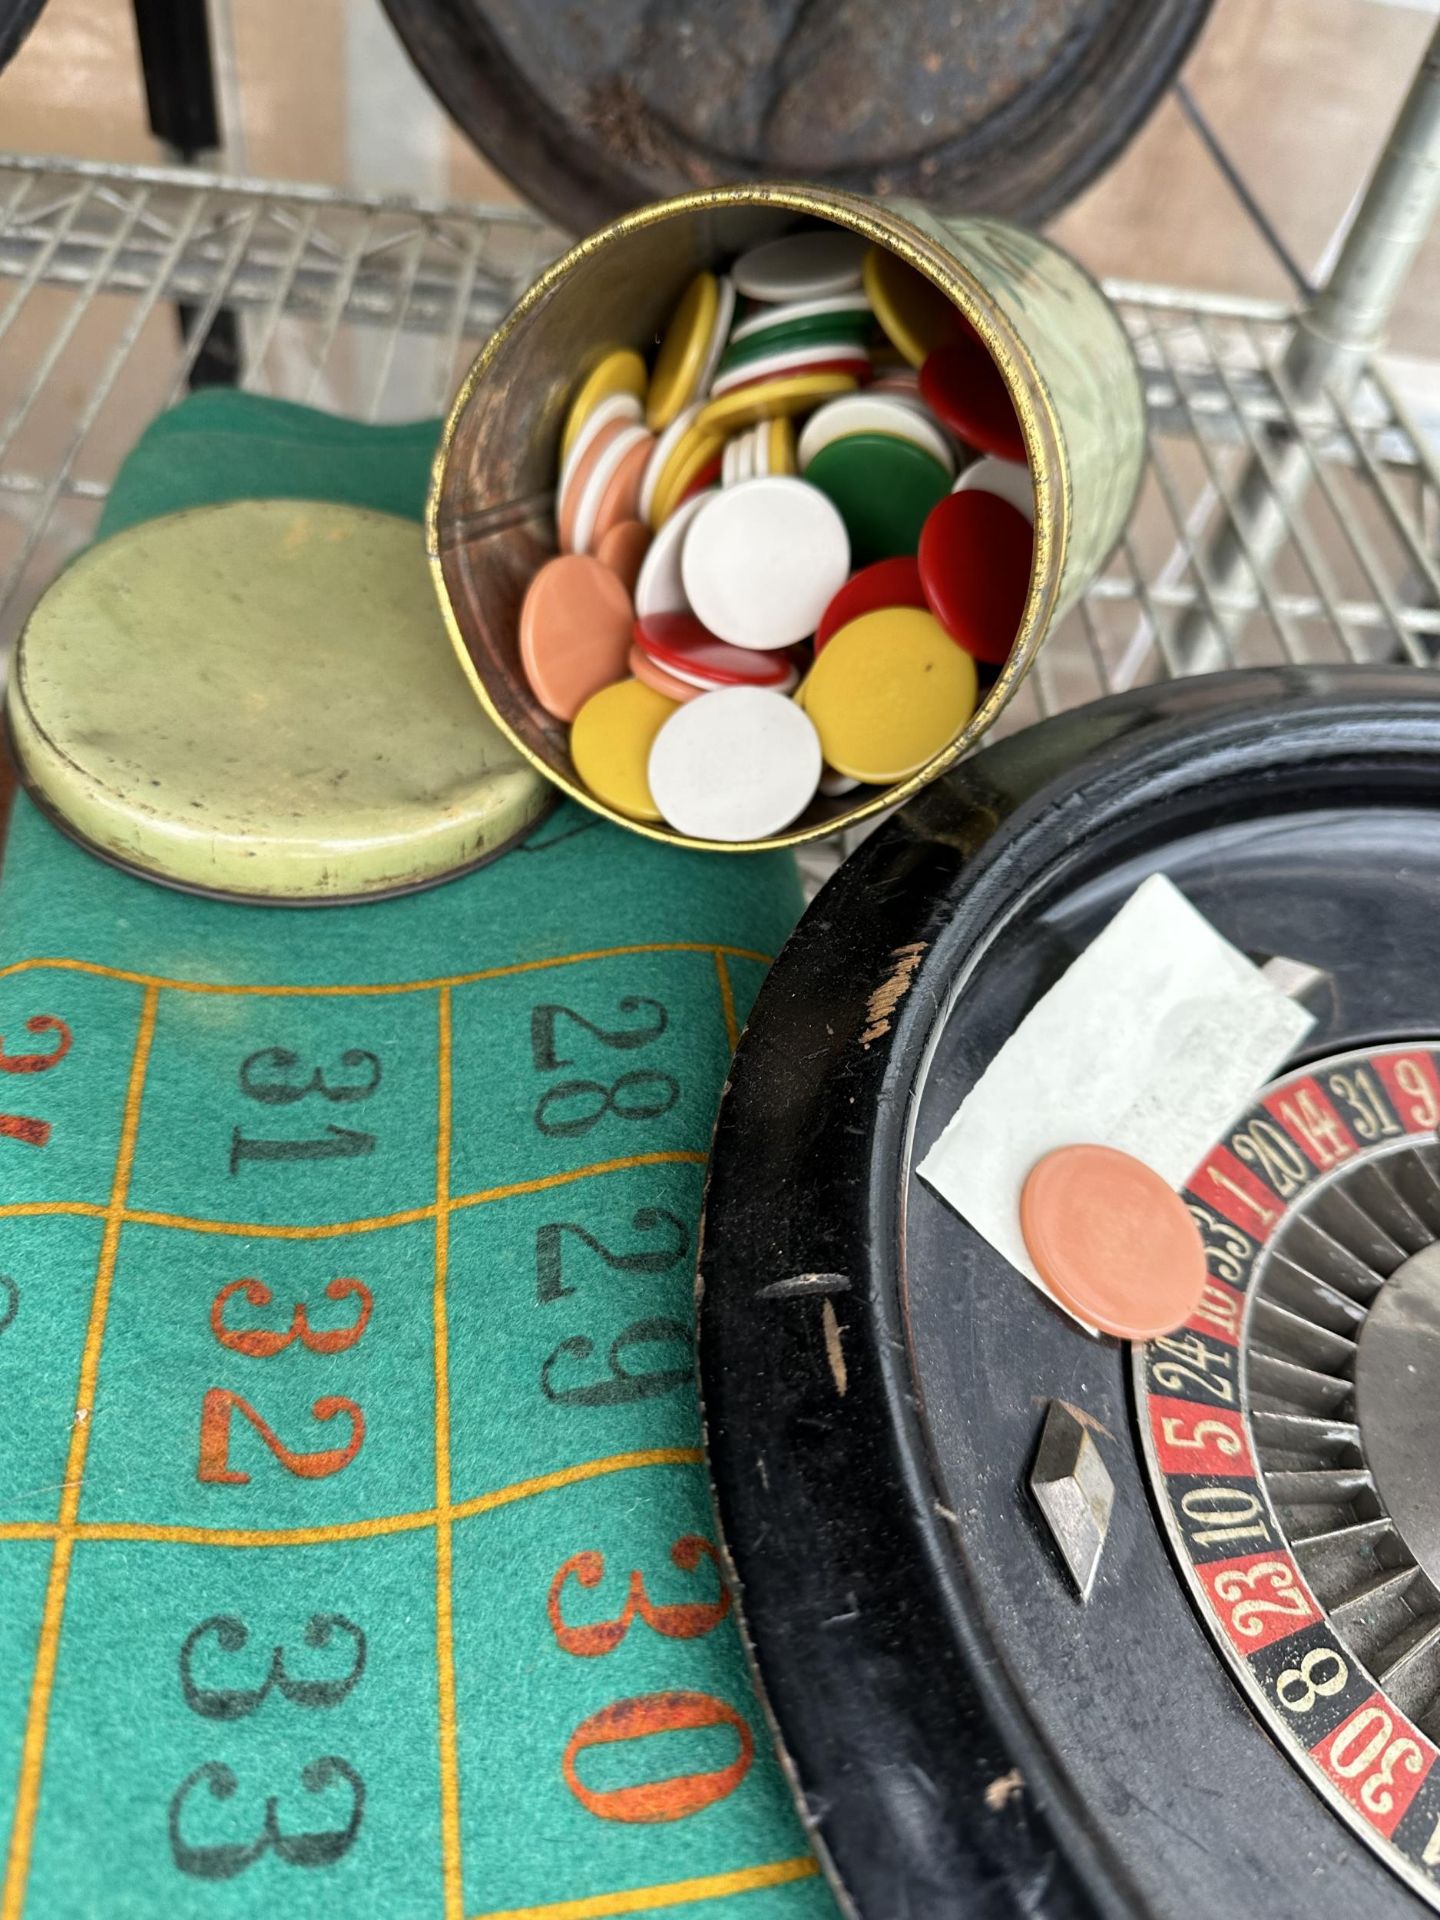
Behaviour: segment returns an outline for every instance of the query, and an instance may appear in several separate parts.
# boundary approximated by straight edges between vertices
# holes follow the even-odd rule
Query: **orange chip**
[[[1146,1340],[1174,1330],[1193,1314],[1201,1301],[1208,1274],[1201,1235],[1183,1200],[1152,1168],[1130,1154],[1099,1145],[1075,1145],[1051,1151],[1030,1170],[1021,1193],[1020,1220],[1026,1246],[1044,1283],[1063,1306],[1087,1324],[1123,1338]]]
[[[633,597],[640,568],[650,544],[651,536],[648,527],[639,519],[620,520],[594,541],[594,555],[618,576]]]
[[[633,622],[633,604],[618,576],[594,556],[566,554],[547,561],[534,575],[522,604],[519,626],[520,657],[535,698],[555,717],[569,722],[596,692],[625,677]]]

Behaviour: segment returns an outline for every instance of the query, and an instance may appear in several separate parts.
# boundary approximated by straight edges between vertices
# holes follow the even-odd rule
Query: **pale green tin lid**
[[[448,877],[498,853],[547,808],[554,792],[477,708],[435,606],[420,528],[406,519],[333,503],[265,500],[198,508],[141,524],[85,552],[51,586],[26,624],[12,669],[6,712],[23,778],[43,808],[102,855],[171,885],[273,902],[336,901],[413,889]]]

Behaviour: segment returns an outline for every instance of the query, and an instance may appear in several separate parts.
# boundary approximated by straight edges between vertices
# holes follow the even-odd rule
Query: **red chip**
[[[1016,637],[1029,588],[1033,557],[1033,530],[1024,516],[1007,501],[978,490],[963,490],[944,497],[929,514],[919,538],[918,564],[928,606],[949,634],[978,661],[997,665],[1006,659]]]
[[[818,654],[833,635],[843,626],[867,613],[894,606],[924,608],[928,605],[916,559],[908,555],[901,555],[875,562],[852,575],[834,596],[821,617],[815,637],[815,649]]]
[[[689,611],[651,614],[635,621],[634,641],[647,657],[667,671],[691,683],[714,687],[743,686],[784,690],[796,683],[798,675],[787,651],[761,651],[735,646],[715,636]]]
[[[939,347],[928,355],[920,371],[920,395],[939,420],[965,442],[983,452],[1013,461],[1024,462],[1027,456],[1022,431],[1002,374],[978,336]]]

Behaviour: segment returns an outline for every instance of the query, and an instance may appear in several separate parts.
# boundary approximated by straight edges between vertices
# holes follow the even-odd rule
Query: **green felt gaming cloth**
[[[0,1800],[7,1830],[5,1920],[143,1916],[465,1920],[515,1912],[561,1920],[675,1909],[711,1920],[819,1920],[835,1911],[781,1781],[719,1580],[692,1376],[693,1267],[703,1160],[737,1025],[799,907],[789,858],[718,859],[664,849],[564,807],[488,869],[408,900],[316,911],[248,908],[170,893],[100,864],[18,800],[0,888]],[[158,420],[125,467],[102,528],[233,495],[323,496],[418,515],[435,427],[372,430],[235,394],[205,394]]]

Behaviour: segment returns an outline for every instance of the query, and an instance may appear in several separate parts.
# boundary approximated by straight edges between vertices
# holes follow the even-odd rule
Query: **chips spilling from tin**
[[[613,811],[708,842],[760,841],[793,825],[815,798],[907,781],[948,748],[972,718],[986,676],[1009,656],[1030,591],[1035,493],[1007,383],[981,338],[937,286],[893,254],[833,225],[783,235],[691,280],[659,335],[651,364],[619,344],[581,371],[562,427],[556,501],[557,556],[535,574],[521,611],[521,662],[539,705],[571,726],[571,758],[585,787]]]

